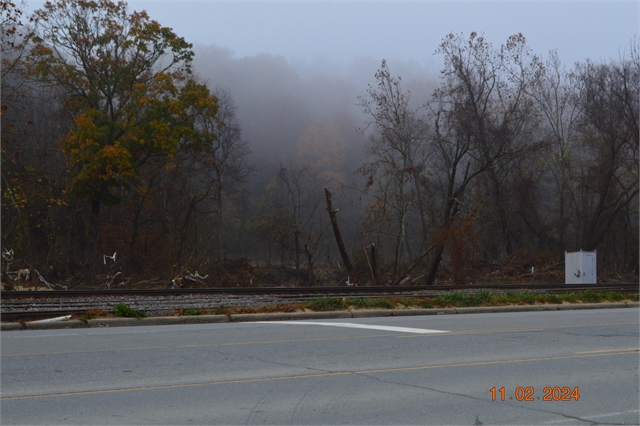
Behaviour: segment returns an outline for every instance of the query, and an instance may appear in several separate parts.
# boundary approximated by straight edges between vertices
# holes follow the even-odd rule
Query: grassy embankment
[[[471,294],[456,292],[449,293],[430,298],[317,298],[304,303],[290,304],[282,304],[260,307],[220,307],[212,309],[188,309],[175,311],[175,315],[220,315],[250,313],[268,313],[318,311],[332,311],[354,309],[424,309],[493,306],[522,305],[535,305],[573,303],[592,303],[629,301],[638,302],[640,296],[634,293],[626,294],[613,291],[588,291],[557,294],[530,293],[526,292],[491,293],[487,291]],[[94,318],[101,316],[118,316],[141,317],[148,315],[143,312],[133,310],[122,304],[117,306],[113,313],[100,310],[89,310],[83,319]]]

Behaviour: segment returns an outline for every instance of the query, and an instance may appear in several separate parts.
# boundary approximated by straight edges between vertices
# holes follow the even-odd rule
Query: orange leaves
[[[107,145],[92,152],[85,152],[86,156],[82,158],[81,164],[72,176],[71,189],[76,195],[93,200],[100,200],[106,204],[115,204],[120,200],[109,192],[109,188],[117,186],[124,186],[132,180],[135,175],[135,170],[131,162],[131,154],[117,142],[112,145]]]
[[[91,200],[100,199],[106,196],[102,201],[109,202],[109,188],[115,186],[124,186],[134,178],[135,171],[131,161],[131,153],[117,141],[109,144],[109,131],[112,127],[102,112],[94,110],[88,110],[74,117],[75,129],[68,134],[63,146],[65,153],[69,154],[71,177],[71,191],[77,195]],[[116,202],[115,198],[110,202]]]
[[[115,188],[126,188],[135,178],[139,170],[149,159],[173,158],[182,150],[203,150],[214,140],[217,121],[218,102],[210,93],[207,87],[188,78],[190,62],[193,56],[191,45],[168,28],[163,27],[144,12],[127,12],[127,3],[105,0],[60,0],[54,3],[46,3],[35,15],[39,21],[31,39],[29,68],[32,76],[58,87],[63,93],[63,105],[74,117],[74,127],[63,143],[64,152],[68,155],[72,193],[95,202],[118,203]]]
[[[76,130],[70,132],[63,146],[65,153],[69,154],[72,162],[81,162],[86,151],[95,150],[99,145],[98,141],[104,137],[101,131],[96,125],[93,120],[98,113],[97,111],[89,111],[78,115],[74,119]]]

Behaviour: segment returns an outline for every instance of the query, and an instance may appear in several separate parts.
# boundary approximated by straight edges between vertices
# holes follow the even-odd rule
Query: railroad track
[[[221,307],[260,307],[303,302],[320,297],[354,297],[365,298],[388,297],[435,297],[443,293],[454,291],[462,291],[472,293],[489,290],[495,292],[521,291],[559,293],[588,290],[601,291],[638,292],[638,283],[625,284],[567,285],[530,284],[478,286],[432,286],[370,287],[257,288],[182,289],[166,290],[97,290],[67,291],[36,291],[2,292],[2,307],[0,316],[3,321],[30,320],[73,314],[84,314],[90,309],[110,312],[118,303],[124,303],[135,309],[144,311],[154,315],[162,315],[180,310],[197,309],[205,309],[210,310]]]
[[[638,291],[639,283],[608,283],[604,284],[581,285],[569,284],[509,284],[442,286],[371,286],[361,287],[355,286],[333,287],[269,287],[235,288],[207,288],[185,289],[129,289],[95,290],[41,291],[4,291],[0,293],[1,300],[25,298],[88,297],[105,296],[168,296],[202,294],[231,295],[277,295],[282,297],[290,295],[314,295],[323,296],[332,295],[393,294],[400,294],[430,291],[457,291],[473,289],[478,291],[487,290],[538,290],[559,292],[592,290],[597,291],[607,290],[616,291]]]

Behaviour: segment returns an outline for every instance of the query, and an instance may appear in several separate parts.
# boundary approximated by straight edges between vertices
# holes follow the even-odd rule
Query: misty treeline
[[[195,47],[142,12],[130,12],[124,2],[64,0],[48,4],[27,18],[23,6],[2,1],[2,227],[3,281],[15,279],[14,270],[28,267],[53,283],[92,283],[107,274],[161,282],[189,273],[204,285],[243,285],[260,284],[333,285],[344,281],[383,285],[499,280],[562,281],[564,251],[597,250],[600,279],[638,280],[639,49],[633,40],[616,59],[597,62],[587,60],[566,68],[554,51],[543,57],[531,51],[520,33],[496,48],[478,33],[446,35],[435,53],[444,62],[439,77],[429,77],[404,64],[405,80],[386,62],[354,61],[348,73],[334,69],[319,71],[296,69],[282,57],[266,55],[236,59],[231,52],[215,45]],[[335,216],[346,251],[340,255],[329,213]]]

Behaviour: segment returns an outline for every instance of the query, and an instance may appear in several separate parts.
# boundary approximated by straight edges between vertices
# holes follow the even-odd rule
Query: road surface
[[[639,424],[639,320],[637,308],[604,310],[537,312],[276,322],[3,332],[0,336],[2,361],[1,424],[333,424],[550,424]]]

